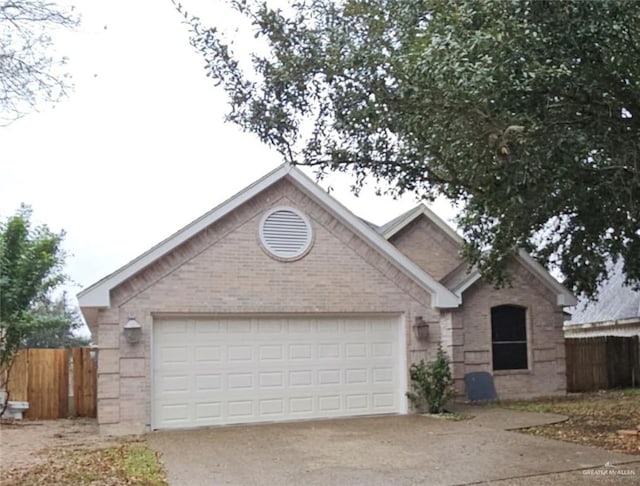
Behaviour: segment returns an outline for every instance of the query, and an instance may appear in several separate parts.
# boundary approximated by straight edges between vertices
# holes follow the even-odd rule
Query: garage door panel
[[[190,386],[191,376],[186,373],[185,374],[175,375],[167,375],[163,376],[159,379],[159,383],[164,395],[185,392],[189,392],[191,385]]]
[[[195,326],[195,333],[199,335],[206,334],[204,335],[213,334],[219,334],[226,323],[223,321],[193,321],[193,325]]]
[[[275,398],[271,399],[262,399],[258,401],[259,405],[259,412],[260,416],[284,416],[285,412],[285,400],[281,398]]]
[[[289,378],[289,386],[295,387],[304,386],[313,386],[313,373],[309,370],[289,370],[288,376]]]
[[[159,358],[163,364],[170,366],[174,364],[189,363],[189,347],[186,345],[182,346],[165,346],[158,351],[163,355]]]
[[[285,359],[285,353],[282,344],[263,344],[258,346],[258,356],[260,361],[272,361],[276,360],[279,361]]]
[[[216,363],[222,361],[222,347],[218,345],[212,345],[205,345],[195,346],[195,350],[194,359],[197,362],[211,362]]]
[[[394,377],[393,368],[389,367],[376,367],[372,369],[373,379],[373,383],[379,384],[380,383],[391,383]]]
[[[195,410],[195,419],[199,421],[218,420],[222,418],[222,401],[202,401],[194,404]]]
[[[265,389],[284,388],[285,384],[285,376],[283,371],[277,370],[272,371],[265,371],[259,373],[259,378],[258,382],[261,389]]]
[[[367,352],[367,345],[363,343],[345,343],[344,354],[345,358],[350,359],[363,359],[367,358],[368,353]]]
[[[401,383],[402,383],[399,319],[387,317],[364,317],[360,318],[285,319],[275,318],[258,319],[162,320],[154,322],[154,339],[153,428],[185,428],[197,426],[386,413],[397,413],[403,410]]]
[[[317,343],[317,355],[318,359],[325,360],[335,359],[340,357],[340,344],[332,342],[330,343]]]
[[[195,377],[195,392],[217,392],[222,391],[223,387],[223,377],[221,373],[213,373],[209,374],[197,374]]]

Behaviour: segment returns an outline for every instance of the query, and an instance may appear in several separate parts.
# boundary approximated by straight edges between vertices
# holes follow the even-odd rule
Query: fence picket
[[[566,351],[566,363],[567,391],[572,392],[594,391],[594,390],[636,385],[640,372],[639,349],[639,336],[629,337],[601,336],[599,337],[569,338],[565,339]]]
[[[64,418],[69,415],[69,394],[70,384],[69,375],[70,355],[74,361],[73,370],[74,374],[73,378],[74,398],[76,402],[75,416],[96,417],[97,370],[89,348],[76,348],[71,351],[64,349],[23,349],[18,352],[10,374],[9,388],[11,401],[29,401],[29,408],[24,415],[24,419],[49,419]]]

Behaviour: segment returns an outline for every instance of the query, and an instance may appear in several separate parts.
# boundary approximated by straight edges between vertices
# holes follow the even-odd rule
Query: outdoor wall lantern
[[[141,337],[142,331],[142,326],[137,322],[133,316],[129,316],[128,320],[124,326],[124,333],[126,341],[130,344],[134,344],[139,342]]]
[[[417,316],[415,319],[414,330],[417,338],[421,340],[427,340],[429,336],[429,323],[425,322],[422,316]]]

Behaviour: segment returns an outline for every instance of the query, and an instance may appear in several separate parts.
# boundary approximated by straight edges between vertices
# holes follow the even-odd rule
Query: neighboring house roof
[[[278,181],[285,178],[291,182],[308,196],[320,204],[344,224],[387,257],[395,266],[415,281],[432,296],[433,307],[452,308],[460,305],[460,298],[425,272],[384,238],[369,224],[357,217],[297,168],[288,164],[283,164],[234,196],[186,226],[140,256],[78,294],[80,308],[97,308],[110,306],[110,291],[184,242],[220,219]]]
[[[599,285],[597,300],[591,301],[586,298],[581,298],[572,314],[571,321],[566,323],[567,325],[618,320],[640,317],[640,292],[624,284],[626,277],[623,270],[623,262],[619,261],[610,268],[610,277]]]
[[[420,204],[381,227],[379,231],[388,239],[423,215],[430,220],[461,246],[464,242],[463,238],[450,226],[424,205]],[[576,305],[576,298],[571,292],[559,282],[541,265],[527,253],[523,250],[519,250],[516,256],[517,260],[544,284],[548,288],[556,294],[557,304],[561,306],[571,306]],[[482,277],[479,270],[475,268],[470,269],[462,263],[440,281],[454,292],[462,300],[462,293]]]

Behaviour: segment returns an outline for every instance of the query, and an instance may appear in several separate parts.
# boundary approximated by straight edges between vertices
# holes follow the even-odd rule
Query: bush
[[[427,364],[422,360],[418,363],[412,364],[410,368],[410,375],[413,391],[406,394],[411,401],[414,407],[420,412],[428,411],[430,413],[443,413],[445,404],[453,397],[454,392],[453,387],[453,380],[449,366],[449,361],[441,347],[439,347],[435,361]]]

